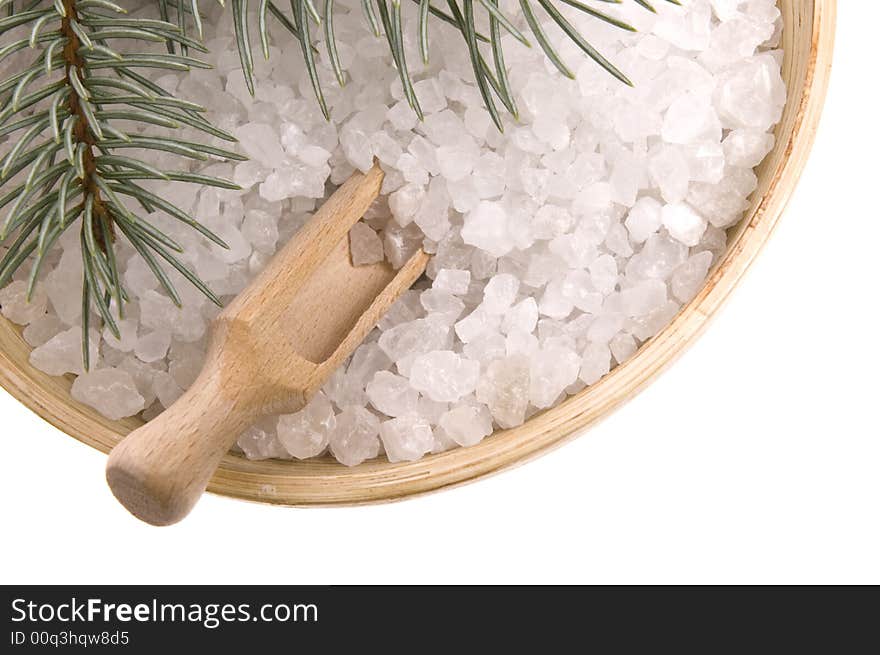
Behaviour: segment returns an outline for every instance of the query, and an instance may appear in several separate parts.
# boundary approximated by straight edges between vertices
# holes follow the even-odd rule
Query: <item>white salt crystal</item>
[[[718,228],[710,224],[704,234],[699,247],[708,249],[717,257],[726,251],[727,244],[727,233],[724,229]]]
[[[652,182],[659,187],[661,193],[665,202],[680,202],[686,198],[691,177],[688,161],[681,147],[672,145],[661,145],[651,157],[649,164],[649,172]],[[643,198],[640,203],[648,198]]]
[[[450,199],[446,185],[442,178],[433,179],[426,194],[415,213],[413,220],[427,237],[436,241],[441,240],[449,230],[451,226],[449,219]]]
[[[326,165],[332,153],[324,148],[316,145],[307,145],[296,150],[296,156],[307,166],[311,168],[320,168]]]
[[[401,100],[395,104],[388,110],[387,117],[390,123],[398,130],[409,130],[416,126],[419,120],[417,115],[406,100]]]
[[[586,334],[587,339],[597,344],[606,344],[619,332],[622,327],[624,322],[624,318],[622,314],[614,313],[606,313],[596,318],[590,325]]]
[[[630,358],[636,353],[638,347],[635,340],[631,335],[624,333],[618,333],[609,344],[611,353],[618,364],[622,364]]]
[[[401,268],[419,248],[422,244],[422,234],[418,227],[411,224],[402,228],[390,223],[385,229],[383,245],[385,255],[394,268]]]
[[[739,16],[739,8],[742,3],[742,0],[709,0],[715,14],[720,20],[725,21],[733,19]]]
[[[123,352],[129,352],[134,349],[138,342],[139,322],[135,319],[116,320],[117,327],[119,332],[119,340],[111,331],[109,326],[105,326],[102,332],[103,341],[116,350]]]
[[[627,274],[636,277],[666,279],[678,265],[684,262],[687,256],[687,247],[680,242],[670,238],[664,234],[654,234],[646,241],[642,251],[633,257],[627,265]]]
[[[419,400],[417,408],[418,415],[426,419],[432,426],[438,424],[440,418],[449,408],[449,403],[445,402],[435,401],[422,395]]]
[[[715,93],[715,102],[719,110],[719,114],[730,128],[750,128],[766,131],[775,123],[779,121],[785,103],[786,91],[780,72],[779,66],[771,54],[761,54],[729,67],[722,75]]]
[[[574,301],[565,293],[564,286],[564,281],[558,278],[551,281],[545,288],[538,305],[540,314],[555,319],[563,319],[569,316],[574,308]]]
[[[496,315],[490,314],[481,308],[477,308],[467,316],[455,324],[455,333],[462,342],[466,344],[494,332],[498,329],[500,322],[500,316]]]
[[[158,280],[143,258],[139,256],[134,256],[128,260],[123,278],[126,289],[136,297],[140,297],[147,291],[154,290],[158,285]]]
[[[470,271],[466,270],[446,269],[441,269],[437,274],[434,280],[433,289],[443,290],[456,295],[463,295],[468,292],[471,276]]]
[[[661,227],[662,223],[662,219],[661,215],[662,205],[655,199],[648,197],[644,197],[637,202],[629,212],[625,224],[630,234],[632,241],[636,243],[641,243],[645,241]]]
[[[302,410],[293,414],[279,416],[277,427],[278,439],[288,453],[298,459],[304,459],[321,454],[328,446],[330,433],[336,426],[336,417],[331,403],[323,393],[318,392]]]
[[[27,300],[27,283],[23,281],[15,281],[0,290],[0,306],[3,316],[11,321],[20,325],[26,325],[45,315],[48,305],[48,297],[41,283],[36,283],[31,300]]]
[[[384,250],[382,241],[376,232],[363,222],[357,222],[351,229],[349,233],[351,258],[353,266],[357,266],[376,263],[384,260]]]
[[[592,385],[597,382],[610,371],[611,359],[611,353],[609,347],[603,344],[591,343],[587,347],[582,358],[581,367],[579,374],[579,378],[588,385]]]
[[[117,420],[131,416],[144,409],[144,399],[138,392],[130,373],[117,369],[108,368],[91,371],[78,376],[71,387],[71,394],[74,399],[95,408],[104,415],[113,420]]]
[[[598,257],[589,265],[590,281],[597,292],[607,295],[611,293],[616,287],[619,276],[617,263],[612,256],[606,254]]]
[[[747,197],[748,192],[742,192],[736,188],[725,179],[721,183],[714,185],[693,185],[688,197],[688,203],[706,217],[712,225],[718,228],[726,228],[736,223],[742,216],[743,210],[747,208],[749,204]],[[735,171],[743,169],[731,169]]]
[[[640,56],[651,60],[659,61],[665,58],[668,53],[670,48],[669,43],[652,35],[648,34],[643,37],[636,46],[636,48]],[[740,0],[732,0],[737,3]]]
[[[720,182],[723,177],[725,169],[725,157],[722,145],[716,142],[703,142],[689,145],[684,149],[688,159],[688,169],[692,181],[714,184]]]
[[[236,165],[232,181],[244,189],[249,189],[259,182],[263,181],[268,173],[268,169],[262,166],[259,162],[253,160],[249,160]]]
[[[329,433],[329,446],[335,458],[341,463],[347,466],[354,466],[377,456],[379,452],[380,444],[378,437],[379,431],[379,421],[377,417],[366,409],[359,407],[348,407],[336,416],[336,425]]]
[[[427,170],[417,158],[412,154],[407,152],[402,154],[395,165],[395,168],[400,171],[405,181],[423,187],[428,184],[430,178]]]
[[[464,225],[461,229],[461,236],[464,242],[482,249],[497,258],[504,255],[514,248],[514,242],[508,230],[508,220],[507,213],[499,202],[482,201],[479,205],[464,218]]]
[[[432,319],[447,325],[451,325],[455,322],[465,309],[465,305],[463,301],[449,292],[442,289],[433,288],[425,291],[420,295],[421,304],[431,317]]]
[[[416,416],[406,416],[392,419],[382,422],[380,428],[380,436],[388,458],[389,462],[412,461],[417,460],[430,451],[434,444],[433,432],[429,423],[423,418]]]
[[[459,180],[447,182],[447,188],[452,209],[460,213],[465,213],[475,209],[481,198],[477,185],[472,175],[469,175]]]
[[[169,331],[160,329],[147,334],[139,338],[134,349],[136,357],[145,363],[154,362],[163,359],[166,355],[171,344],[171,334]]]
[[[339,367],[330,377],[324,385],[321,390],[336,406],[341,407],[357,406],[362,407],[367,404],[367,399],[364,390],[364,385],[363,381],[351,378],[347,375],[344,367]]]
[[[497,270],[497,259],[490,254],[480,249],[473,249],[470,255],[469,260],[472,277],[477,280],[485,280],[491,277]]]
[[[576,270],[568,273],[561,284],[561,292],[563,296],[581,311],[592,314],[598,314],[601,310],[604,296],[594,288],[591,274],[583,270]]]
[[[282,147],[278,131],[269,125],[258,123],[246,123],[238,128],[235,133],[244,152],[249,158],[258,162],[269,169],[276,169],[285,163],[285,153]]]
[[[758,165],[772,149],[775,143],[775,138],[773,134],[768,134],[760,130],[748,129],[743,128],[730,131],[723,143],[723,148],[725,159],[728,165],[747,168],[752,168]]]
[[[162,295],[155,291],[147,291],[141,298],[141,320],[143,325],[154,330],[164,330],[169,331],[176,337],[187,342],[196,341],[204,335],[206,328],[205,320],[191,302],[180,308],[176,307],[170,298]]]
[[[419,356],[413,362],[410,373],[410,383],[413,388],[423,393],[433,400],[440,402],[454,402],[475,390],[480,371],[479,362],[463,359],[453,351],[445,351],[432,351]]]
[[[463,122],[455,113],[448,109],[426,116],[423,125],[425,133],[430,140],[438,146],[453,143],[460,139],[466,132]]]
[[[53,337],[63,330],[64,326],[58,317],[53,314],[46,314],[32,322],[23,330],[22,334],[27,343],[34,348],[43,345]]]
[[[482,367],[499,357],[503,357],[506,352],[506,348],[505,337],[498,333],[494,332],[489,332],[484,335],[479,337],[464,345],[463,349],[463,355],[469,359],[480,362]]]
[[[228,264],[232,264],[246,259],[251,253],[252,249],[251,245],[238,228],[233,224],[225,222],[212,222],[209,225],[215,233],[227,244],[228,248],[224,248],[216,244],[211,244],[210,248],[215,257]]]
[[[513,274],[499,274],[492,277],[483,289],[483,301],[480,308],[485,312],[491,315],[496,315],[505,313],[511,306],[516,298],[519,287],[519,281]]]
[[[682,144],[689,144],[701,140],[720,140],[721,134],[721,125],[709,98],[699,94],[686,94],[673,102],[667,111],[662,128],[662,137],[667,143]]]
[[[155,377],[159,371],[157,366],[161,367],[163,364],[150,364],[142,362],[132,355],[127,355],[114,368],[128,372],[132,377],[138,392],[144,399],[144,407],[150,407],[156,400],[156,395],[154,391],[154,387]]]
[[[391,166],[395,164],[403,154],[403,150],[400,144],[388,134],[385,132],[377,132],[371,136],[371,147],[376,158],[383,164],[387,166]]]
[[[633,253],[633,249],[629,241],[628,232],[622,223],[613,223],[610,227],[606,235],[605,244],[608,249],[614,254],[623,257],[630,257]]]
[[[164,371],[158,371],[155,375],[153,381],[153,390],[156,396],[163,407],[168,408],[182,395],[184,391],[171,374]]]
[[[671,280],[671,289],[674,296],[683,303],[689,302],[695,296],[702,286],[713,260],[713,254],[708,251],[703,251],[692,256],[673,272]]]
[[[498,197],[503,193],[507,185],[504,173],[503,159],[494,152],[489,152],[483,154],[475,165],[472,178],[474,183],[475,190],[480,199],[489,199]]]
[[[396,191],[389,196],[389,204],[392,214],[399,225],[406,226],[412,221],[425,198],[426,193],[423,185],[415,184],[407,184]]]
[[[491,363],[481,377],[476,392],[477,399],[487,405],[495,421],[503,428],[515,427],[524,421],[529,399],[529,375],[530,367],[528,359],[520,354],[515,356],[497,359]]]
[[[680,304],[669,300],[666,304],[647,315],[638,318],[632,321],[630,328],[630,332],[637,338],[644,341],[654,336],[671,322],[680,309]]]
[[[191,344],[179,342],[173,342],[169,354],[169,362],[168,371],[180,387],[189,388],[200,374],[205,354],[203,348],[196,344]]]
[[[560,347],[547,347],[532,355],[529,376],[530,381],[529,392],[530,403],[537,408],[546,408],[552,406],[568,386],[577,380],[581,365],[581,357],[571,349]]]
[[[573,223],[573,218],[567,209],[554,205],[545,205],[537,211],[532,222],[532,230],[533,234],[536,239],[552,239],[568,231]]]
[[[415,157],[420,166],[433,176],[439,174],[439,169],[436,157],[436,148],[428,140],[423,137],[416,135],[410,142],[406,150]]]
[[[244,104],[249,104],[251,97],[245,81],[244,75],[240,68],[235,70],[231,70],[228,76],[225,89],[227,93],[233,96]]]
[[[566,123],[558,119],[558,116],[548,113],[541,113],[536,116],[533,128],[535,136],[555,150],[560,150],[564,148],[570,143],[571,131]]]
[[[482,111],[482,107],[468,106],[465,111],[464,120],[466,128],[471,135],[481,140],[484,140],[491,125],[491,117],[484,111]]]
[[[380,411],[389,416],[400,416],[416,412],[419,395],[406,378],[394,374],[388,371],[379,371],[366,386],[366,393],[372,405]]]
[[[277,222],[268,212],[256,209],[247,211],[242,224],[242,236],[252,245],[255,250],[265,253],[273,253],[279,236]]]
[[[52,376],[58,376],[68,373],[79,375],[83,373],[83,365],[82,328],[77,326],[58,334],[31,352],[29,360],[34,367]],[[90,334],[90,363],[93,367],[98,359],[98,344],[99,338],[97,332],[93,330]]]
[[[347,123],[340,132],[340,144],[349,162],[355,167],[365,173],[371,167],[374,154],[370,140],[369,135],[357,127],[352,123]]]
[[[365,343],[358,347],[355,351],[348,366],[346,373],[346,377],[363,388],[370,379],[379,371],[385,369],[390,366],[391,361],[388,357],[376,343]]]
[[[623,311],[630,317],[644,316],[664,305],[667,299],[667,287],[663,281],[655,279],[647,279],[620,292],[620,305]]]
[[[513,330],[519,330],[530,333],[534,330],[538,320],[539,311],[537,303],[534,298],[528,297],[516,304],[505,313],[501,328],[503,332],[508,333]]]
[[[259,460],[273,458],[285,458],[288,454],[278,440],[274,425],[256,425],[251,427],[239,436],[237,443],[248,459]]]
[[[708,3],[704,2],[695,3],[688,13],[669,11],[660,13],[661,18],[654,25],[653,32],[674,46],[682,50],[704,50],[709,46],[711,37],[711,24],[712,10]]]
[[[505,352],[507,356],[518,354],[530,356],[537,351],[539,344],[537,337],[532,333],[517,329],[514,329],[509,331],[504,343],[505,347]]]
[[[470,174],[480,155],[479,149],[473,140],[460,138],[450,145],[442,145],[437,149],[436,154],[440,175],[451,181],[458,181]]]
[[[72,249],[66,249],[57,267],[47,275],[45,286],[52,308],[61,320],[68,325],[74,325],[79,323],[81,319],[82,301],[82,278],[83,274],[81,253]]]
[[[440,417],[439,424],[448,436],[456,443],[461,446],[470,446],[478,443],[492,432],[492,417],[485,405],[462,405],[449,410]]]
[[[392,328],[417,319],[423,315],[419,294],[416,290],[411,289],[404,292],[385,314],[379,322],[378,326],[381,331],[386,331]]]
[[[563,264],[570,268],[583,268],[589,265],[598,254],[592,228],[591,226],[579,227],[572,233],[564,234],[552,240],[549,244],[550,253],[549,262],[550,267],[559,267]],[[601,236],[603,240],[607,231],[603,231]]]
[[[662,210],[662,222],[672,237],[687,246],[694,246],[698,244],[707,226],[707,221],[691,207],[685,203],[675,203],[665,205]]]
[[[627,149],[622,149],[615,156],[610,178],[612,190],[612,198],[616,203],[630,208],[636,201],[640,189],[646,185],[645,157],[635,155]]]
[[[448,344],[450,330],[449,326],[423,319],[418,319],[392,327],[386,330],[379,339],[378,344],[382,349],[400,368],[407,358],[412,358],[420,354],[434,350],[444,349]]]

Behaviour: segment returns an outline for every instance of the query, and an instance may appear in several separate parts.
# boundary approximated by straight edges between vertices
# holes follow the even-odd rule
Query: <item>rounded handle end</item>
[[[209,380],[196,383],[198,390],[185,393],[174,405],[148,423],[129,434],[110,451],[106,467],[106,480],[114,495],[125,508],[137,518],[154,525],[170,525],[186,517],[196,504],[208,485],[222,458],[238,436],[257,416],[260,409],[245,396],[230,397]]]
[[[131,471],[124,463],[118,461],[111,455],[106,468],[106,480],[114,496],[136,518],[155,526],[166,526],[176,523],[186,517],[192,509],[198,496],[191,503],[185,495],[172,494],[158,486],[150,484],[149,478],[139,473]]]

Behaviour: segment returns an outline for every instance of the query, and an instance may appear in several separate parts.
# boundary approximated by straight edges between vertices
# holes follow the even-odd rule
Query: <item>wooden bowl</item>
[[[779,0],[784,20],[783,43],[784,55],[783,74],[790,96],[781,122],[776,131],[776,146],[758,170],[759,184],[744,220],[730,232],[729,249],[700,292],[661,333],[644,345],[635,356],[594,385],[557,406],[529,419],[522,427],[496,433],[475,446],[432,455],[411,463],[369,462],[350,469],[327,458],[303,461],[250,461],[233,453],[226,456],[208,488],[212,492],[249,500],[288,505],[326,505],[366,503],[391,500],[463,483],[523,462],[563,443],[622,404],[647,384],[702,332],[708,321],[732,291],[775,227],[802,171],[813,142],[824,101],[832,57],[836,7],[836,0]],[[29,348],[16,327],[0,317],[0,385],[50,423],[90,446],[108,452],[125,434],[142,424],[139,420],[110,421],[69,396],[70,378],[49,377],[28,364]]]

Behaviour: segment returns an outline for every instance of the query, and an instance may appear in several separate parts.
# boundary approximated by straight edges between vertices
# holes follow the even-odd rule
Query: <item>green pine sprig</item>
[[[182,302],[162,263],[172,267],[216,304],[220,300],[177,258],[184,248],[148,218],[157,211],[180,221],[223,248],[227,244],[193,217],[146,188],[143,181],[174,181],[236,189],[226,180],[188,173],[184,159],[244,159],[237,154],[202,141],[170,136],[179,127],[234,143],[235,138],[211,124],[204,116],[205,108],[171,95],[149,80],[144,72],[161,70],[184,71],[208,66],[187,53],[206,53],[201,41],[188,35],[181,23],[128,16],[126,10],[111,0],[60,0],[20,2],[1,0],[4,17],[0,18],[0,38],[25,25],[28,30],[22,38],[1,42],[0,65],[24,50],[34,53],[30,63],[0,82],[0,136],[14,135],[14,144],[0,162],[0,209],[7,210],[0,224],[0,241],[8,247],[0,263],[0,288],[28,261],[27,293],[30,297],[50,249],[65,230],[79,226],[83,266],[83,359],[88,369],[90,309],[94,307],[112,334],[119,336],[117,319],[123,317],[128,295],[121,281],[114,243],[121,238],[127,240],[147,264],[176,305]],[[158,170],[140,158],[143,151],[163,151],[180,157],[180,170]],[[137,45],[169,42],[176,47],[159,54]]]

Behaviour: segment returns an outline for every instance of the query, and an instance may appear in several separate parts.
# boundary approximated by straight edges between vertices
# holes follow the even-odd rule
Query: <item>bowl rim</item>
[[[573,439],[633,397],[690,346],[721,307],[773,232],[804,168],[816,134],[828,86],[833,51],[837,0],[812,0],[812,31],[809,56],[804,66],[803,86],[785,151],[759,201],[736,229],[737,235],[697,296],[657,335],[641,346],[637,354],[596,383],[552,408],[536,414],[519,427],[495,433],[477,445],[427,456],[415,462],[388,463],[384,458],[349,468],[325,458],[304,461],[270,460],[253,461],[232,453],[225,456],[207,491],[250,501],[293,506],[357,505],[397,500],[463,484],[523,464]],[[135,420],[111,421],[69,398],[70,378],[52,378],[30,367],[26,359],[29,348],[16,328],[3,318],[0,322],[0,386],[49,423],[86,444],[105,452],[139,423]]]

